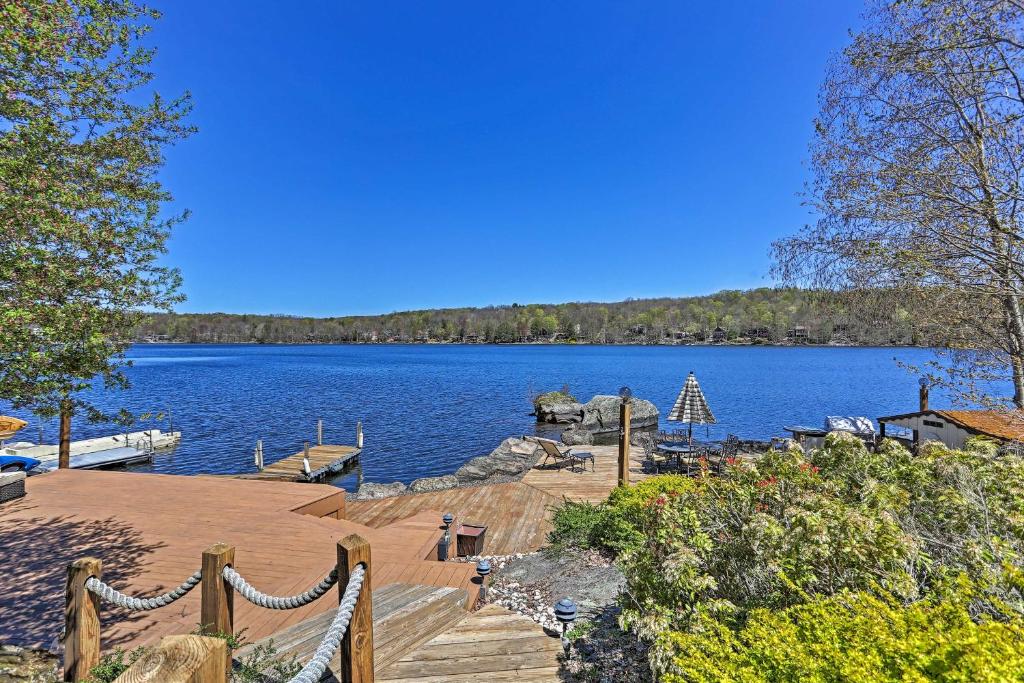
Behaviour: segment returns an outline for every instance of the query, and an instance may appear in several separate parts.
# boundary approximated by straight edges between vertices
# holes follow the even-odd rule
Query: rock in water
[[[372,482],[368,482],[361,485],[356,493],[356,497],[362,499],[381,499],[396,496],[404,493],[407,489],[406,485],[400,482],[395,482],[388,484]]]
[[[582,404],[575,402],[560,402],[539,406],[537,409],[537,421],[555,424],[562,424],[577,423],[581,421],[583,408]]]
[[[537,421],[556,424],[564,424],[581,421],[582,407],[573,396],[562,391],[553,391],[539,395],[534,402],[534,408]]]
[[[409,491],[414,492],[427,492],[451,489],[459,486],[459,479],[454,475],[444,475],[442,476],[421,478],[413,481],[409,487]]]
[[[619,412],[622,400],[617,396],[597,395],[583,406],[582,426],[589,431],[596,432],[615,430],[619,428]],[[652,402],[642,399],[633,398],[631,402],[631,416],[630,423],[633,428],[657,427],[659,413],[658,409]]]

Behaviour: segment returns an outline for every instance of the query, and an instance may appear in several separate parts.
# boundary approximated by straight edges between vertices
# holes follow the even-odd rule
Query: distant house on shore
[[[1024,411],[968,410],[924,410],[905,414],[879,417],[880,436],[886,436],[886,426],[890,425],[913,430],[915,442],[938,441],[953,449],[959,449],[963,447],[966,440],[973,436],[983,436],[1003,442],[1024,441]]]
[[[727,334],[726,330],[719,326],[713,330],[712,335],[712,342],[721,342],[727,340]]]
[[[787,331],[787,337],[794,340],[805,340],[809,338],[809,331],[807,327],[803,326],[796,326]]]

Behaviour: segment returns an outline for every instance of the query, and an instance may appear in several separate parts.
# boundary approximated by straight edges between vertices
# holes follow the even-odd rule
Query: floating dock
[[[336,445],[316,445],[304,450],[276,462],[265,465],[258,473],[229,475],[234,478],[297,482],[318,482],[340,472],[348,465],[358,460],[362,449],[354,446]]]
[[[145,452],[176,447],[181,441],[181,431],[163,432],[157,429],[148,430],[82,440],[72,441],[70,451],[71,457],[116,449],[127,448]],[[32,444],[28,442],[5,443],[4,447],[21,455],[34,458],[44,462],[57,459],[59,446],[50,444]]]
[[[108,467],[124,466],[152,461],[153,451],[136,449],[135,447],[123,446],[122,447],[71,455],[70,460],[70,469],[98,469]],[[43,462],[32,470],[32,474],[51,471],[58,469],[58,459],[52,458]]]

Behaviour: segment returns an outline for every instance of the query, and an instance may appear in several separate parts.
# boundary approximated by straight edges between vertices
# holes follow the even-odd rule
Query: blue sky
[[[188,300],[178,310],[340,315],[449,306],[679,296],[768,285],[768,243],[808,222],[798,194],[807,178],[806,160],[817,96],[828,58],[844,45],[862,10],[860,1],[708,2],[318,2],[298,3],[165,0],[156,5],[165,13],[149,40],[157,49],[157,88],[166,95],[192,90],[198,134],[171,150],[163,176],[179,207],[193,212],[172,238],[167,262],[182,268]]]

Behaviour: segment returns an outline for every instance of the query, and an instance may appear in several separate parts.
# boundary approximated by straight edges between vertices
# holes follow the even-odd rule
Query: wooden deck
[[[574,449],[594,453],[594,471],[589,470],[589,464],[586,471],[573,471],[567,468],[554,470],[538,466],[526,474],[521,483],[541,491],[560,500],[564,498],[571,500],[597,502],[605,499],[618,484],[618,446],[579,446]],[[644,456],[643,449],[637,446],[630,449],[630,483],[636,483],[652,475],[644,472]]]
[[[617,483],[618,452],[616,446],[594,446],[586,448],[595,455],[594,470],[576,471],[535,467],[519,482],[464,488],[401,496],[377,500],[346,501],[346,515],[349,520],[373,527],[385,526],[412,515],[417,515],[429,510],[439,510],[452,513],[458,522],[480,523],[488,526],[484,552],[490,555],[505,555],[535,551],[546,544],[546,537],[551,528],[552,509],[564,499],[598,502],[605,499]],[[650,476],[643,471],[642,449],[634,448],[631,452],[630,480],[636,482]]]
[[[344,492],[332,486],[119,472],[65,470],[28,478],[26,497],[3,505],[0,516],[0,640],[37,647],[49,647],[61,629],[66,566],[77,557],[96,556],[104,562],[104,580],[120,590],[142,596],[166,592],[199,567],[202,550],[221,540],[236,547],[236,568],[256,587],[271,594],[286,595],[303,591],[324,576],[335,564],[337,540],[355,532],[371,542],[375,588],[395,582],[466,589],[469,603],[478,595],[474,567],[465,563],[445,563],[422,559],[435,552],[441,510],[423,510],[410,518],[374,528],[343,519],[332,519],[344,511]],[[129,614],[103,606],[103,648],[151,643],[166,635],[189,633],[199,623],[199,590],[170,606],[149,612]],[[239,598],[235,602],[235,625],[256,640],[338,605],[326,596],[312,605],[291,611],[262,610]]]
[[[407,653],[394,663],[378,671],[375,680],[383,682],[423,683],[452,682],[476,683],[480,681],[519,681],[546,682],[559,680],[559,655],[561,648],[559,639],[548,635],[531,619],[494,605],[487,605],[417,648]]]
[[[354,446],[334,445],[319,445],[310,447],[308,457],[310,473],[306,474],[304,464],[305,452],[303,451],[266,465],[260,472],[230,476],[235,478],[292,482],[321,481],[333,474],[343,471],[344,467],[359,457],[362,450]]]

